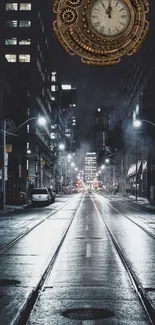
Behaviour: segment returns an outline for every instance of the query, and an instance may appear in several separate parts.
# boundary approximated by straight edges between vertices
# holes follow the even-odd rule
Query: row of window
[[[27,28],[31,27],[31,21],[27,20],[18,20],[20,21],[14,20],[7,20],[6,23],[6,27],[16,28],[17,27],[25,27]]]
[[[6,3],[6,10],[12,10],[10,11],[15,10],[17,11],[18,10],[25,10],[30,11],[31,9],[31,3],[19,3],[21,4],[15,3]]]
[[[14,38],[6,39],[5,41],[5,45],[17,45],[17,41],[18,43],[18,45],[30,45],[31,43],[31,39],[28,38],[16,40],[18,39],[15,37]]]
[[[15,54],[5,54],[5,58],[6,58],[8,62],[13,63],[17,62],[24,63],[29,63],[31,61],[31,57],[30,54],[19,54],[18,56]]]

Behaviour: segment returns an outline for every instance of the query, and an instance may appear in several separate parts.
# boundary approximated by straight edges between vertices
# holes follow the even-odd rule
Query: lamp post
[[[153,126],[154,127],[155,127],[155,123],[152,122],[152,121],[144,119],[136,119],[138,120],[134,120],[133,123],[133,127],[137,128],[141,127],[143,121],[144,122],[145,122]],[[136,158],[136,202],[137,200],[137,156]],[[137,137],[136,139],[136,157],[137,155]]]
[[[5,120],[5,119],[1,121],[2,123],[2,147],[3,159],[2,176],[2,187],[3,195],[2,204],[2,208],[3,212],[5,210],[6,196],[6,184],[5,182],[7,173],[6,172],[6,134],[12,135],[14,136],[17,131],[28,122],[35,119],[38,120],[38,124],[42,125],[43,127],[46,123],[46,119],[42,116],[38,116],[40,117],[32,117],[28,119],[21,124],[16,128],[15,133],[11,133],[6,131],[7,124],[7,120]],[[26,189],[27,187],[27,180],[26,182]]]
[[[4,119],[3,121],[2,138],[3,155],[3,159],[2,176],[2,189],[3,193],[2,202],[2,209],[4,212],[5,208],[6,194],[6,185],[5,181],[6,175],[6,122]]]
[[[110,163],[111,161],[114,162],[115,165],[111,165],[112,169],[113,183],[113,188],[115,186],[114,183],[115,185],[116,173],[116,167],[117,163],[114,159],[110,158],[111,159],[108,158],[106,159],[105,160],[106,163]]]
[[[136,119],[138,120],[134,120],[133,123],[133,127],[137,128],[141,127],[143,121],[144,122],[145,122],[153,126],[154,128],[155,126],[155,124],[151,121],[143,119],[140,120]],[[138,177],[137,172],[138,172],[137,167],[137,136],[136,139],[136,181],[135,194],[135,198],[137,202],[137,191],[138,193],[137,184],[138,186],[137,181],[137,175]]]

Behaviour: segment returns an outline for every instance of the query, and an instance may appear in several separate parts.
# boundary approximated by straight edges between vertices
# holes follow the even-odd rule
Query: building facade
[[[26,106],[21,95],[20,100],[20,108],[15,107],[13,110],[11,106],[6,110],[7,103],[1,100],[1,119],[9,118],[15,122],[16,127],[23,125],[18,131],[20,135],[20,147],[14,139],[8,139],[14,142],[12,157],[15,165],[22,169],[20,173],[22,181],[20,189],[29,192],[33,186],[50,186],[51,176],[51,159],[52,155],[51,146],[52,103],[51,84],[51,39],[50,35],[51,15],[49,10],[51,2],[47,0],[43,2],[37,0],[33,1],[29,0],[21,1],[7,1],[1,0],[1,25],[3,33],[0,35],[2,48],[0,60],[1,74],[1,98],[4,98],[3,93],[2,81],[5,77],[6,69],[11,75],[15,75],[20,84],[20,87],[26,96]],[[37,124],[37,118],[43,116],[46,120],[46,125],[42,126]],[[20,157],[20,161],[16,159],[16,148],[18,149]],[[11,185],[17,187],[17,183]],[[24,164],[22,157],[25,157]],[[6,117],[6,111],[8,112]]]
[[[99,109],[98,107],[95,113],[95,141],[94,148],[98,156],[98,161],[99,165],[101,163],[104,156],[105,154],[109,152],[108,143],[109,124],[109,113],[106,111],[108,110],[103,108],[105,107],[100,107]]]
[[[96,179],[97,167],[97,156],[96,152],[87,152],[85,155],[85,173],[84,171],[85,176],[85,180],[86,184],[91,186],[91,184],[93,184]]]

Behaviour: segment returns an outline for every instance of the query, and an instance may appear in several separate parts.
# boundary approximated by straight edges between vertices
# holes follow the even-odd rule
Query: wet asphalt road
[[[124,255],[147,291],[154,305],[155,281],[155,255],[154,244],[155,240],[125,217],[119,211],[135,220],[154,233],[155,225],[154,214],[135,210],[131,207],[123,205],[124,201],[114,198],[108,199],[96,194],[90,195],[84,195],[83,200],[81,193],[71,197],[61,198],[51,206],[43,208],[25,210],[17,215],[6,216],[0,219],[0,243],[1,247],[29,227],[46,218],[51,212],[56,212],[23,238],[11,248],[0,255],[0,325],[15,324],[20,311],[30,293],[35,287],[54,253],[69,222],[78,208],[77,212],[70,227],[42,291],[31,313],[28,324],[56,325],[75,324],[93,325],[110,324],[128,325],[151,324],[125,269],[102,220],[104,218],[117,240]],[[67,204],[57,212],[56,209],[66,202],[69,200]]]

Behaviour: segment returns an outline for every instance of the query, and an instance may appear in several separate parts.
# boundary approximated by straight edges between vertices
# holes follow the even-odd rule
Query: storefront
[[[136,187],[136,181],[137,183],[137,191],[139,196],[146,197],[147,195],[147,161],[145,160],[143,161],[138,161],[136,167],[136,163],[133,164],[129,167],[127,175],[127,189],[128,189],[130,194],[133,195],[135,195]]]

